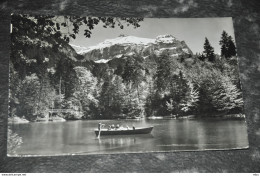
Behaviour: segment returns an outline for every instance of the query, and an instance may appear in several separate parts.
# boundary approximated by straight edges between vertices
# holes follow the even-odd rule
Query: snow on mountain
[[[176,38],[171,35],[159,35],[158,37],[157,35],[155,42],[160,43],[160,42],[165,43],[172,43],[176,40],[178,40]]]
[[[99,60],[93,61],[96,63],[106,63],[112,59],[101,59]]]
[[[82,54],[83,53],[87,50],[89,49],[86,47],[76,45],[72,44],[69,45],[73,48],[74,48],[74,49],[78,54]]]
[[[84,56],[86,60],[92,60],[97,62],[104,63],[104,60],[109,60],[115,58],[119,58],[125,55],[131,56],[129,55],[139,54],[145,58],[153,53],[157,55],[164,54],[168,53],[170,56],[179,57],[177,56],[189,55],[193,53],[188,47],[184,41],[180,41],[171,35],[159,35],[154,39],[137,37],[133,36],[122,36],[112,39],[108,39],[94,46],[88,47],[89,48],[78,46],[71,44],[71,46],[75,49],[77,53]]]
[[[128,44],[145,45],[147,45],[149,43],[154,43],[155,41],[155,39],[143,38],[141,38],[133,36],[129,36],[125,37],[119,37],[112,39],[108,39],[103,42],[98,44],[94,46],[91,46],[87,48],[86,47],[82,47],[71,44],[72,47],[77,48],[75,49],[78,54],[82,54],[82,55],[86,53],[91,51],[92,50],[99,49],[101,50],[105,48],[109,47],[113,45]]]

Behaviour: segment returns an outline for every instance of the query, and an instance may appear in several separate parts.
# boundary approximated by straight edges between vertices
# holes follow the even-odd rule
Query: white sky
[[[235,39],[232,18],[225,18],[144,18],[144,21],[140,22],[140,27],[135,29],[131,26],[128,27],[124,24],[124,29],[120,29],[117,25],[115,28],[104,28],[100,22],[91,32],[92,32],[91,38],[85,38],[83,34],[84,30],[81,30],[76,39],[71,41],[70,43],[73,44],[86,47],[92,46],[104,41],[104,40],[118,37],[121,34],[130,35],[138,37],[149,38],[155,38],[159,35],[167,34],[171,34],[179,40],[184,40],[193,52],[194,53],[203,51],[203,45],[206,37],[208,38],[210,43],[214,47],[215,53],[220,53],[220,47],[219,42],[221,35],[222,31],[224,30]]]

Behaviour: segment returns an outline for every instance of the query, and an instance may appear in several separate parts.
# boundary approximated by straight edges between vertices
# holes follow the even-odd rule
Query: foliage
[[[212,92],[211,96],[212,104],[216,109],[216,110],[221,111],[235,110],[236,109],[241,110],[243,106],[243,101],[241,93],[235,85],[233,84],[232,83],[228,77],[222,77],[221,80],[217,80],[219,81],[219,84],[215,84],[215,86],[212,86],[213,91],[210,92]]]
[[[97,106],[99,102],[98,101],[97,97],[99,93],[99,92],[97,89],[97,80],[87,68],[83,67],[77,67],[73,68],[75,69],[77,77],[77,82],[75,87],[76,87],[74,92],[73,95],[78,102],[78,103],[74,104],[80,109],[76,109],[70,105],[69,108],[72,109],[79,111],[83,111],[85,117],[89,117],[92,115],[91,112],[90,105],[92,105]]]
[[[94,79],[83,82],[79,75],[77,75],[75,68],[80,57],[76,53],[72,47],[67,44],[71,39],[75,39],[80,30],[85,30],[84,36],[88,38],[91,37],[92,31],[96,25],[103,24],[104,29],[108,27],[113,28],[117,26],[122,29],[126,26],[132,26],[136,28],[140,26],[139,23],[144,19],[140,18],[125,18],[103,17],[86,17],[52,16],[43,16],[39,15],[35,16],[13,14],[11,20],[12,29],[11,38],[11,55],[10,74],[11,78],[10,105],[10,116],[18,115],[23,116],[32,121],[39,115],[43,117],[47,115],[49,108],[76,108],[72,105],[75,103],[81,106],[80,108],[84,111],[86,116],[91,110],[96,108],[97,104],[98,91],[94,92],[83,92],[83,86],[89,85],[88,83],[93,81],[92,89],[96,86],[95,79],[85,71],[85,78],[89,76]]]
[[[11,118],[15,116],[17,112],[17,105],[19,105],[19,100],[17,96],[17,93],[20,92],[20,85],[21,80],[20,80],[18,75],[16,71],[14,70],[12,62],[10,62],[9,67],[9,73],[10,79],[11,77],[9,84],[12,85],[8,88],[10,89],[9,94],[9,117],[11,117]]]
[[[161,92],[165,90],[168,86],[168,85],[171,81],[170,82],[171,76],[171,64],[169,56],[165,55],[163,55],[159,57],[157,63],[157,69],[155,74],[154,77],[156,88],[159,92]]]
[[[57,61],[56,68],[54,66],[55,72],[51,78],[53,84],[57,92],[59,92],[59,94],[62,94],[66,97],[64,98],[68,98],[72,96],[74,91],[75,91],[76,80],[77,78],[73,62],[64,58],[62,58]],[[58,83],[60,84],[57,84]]]
[[[232,46],[233,39],[224,33],[221,41],[223,52],[230,52],[228,61],[225,56],[214,55],[214,50],[207,38],[205,40],[203,53],[194,55],[189,59],[173,58],[167,54],[157,55],[153,53],[144,58],[136,53],[130,56],[123,56],[119,58],[115,58],[104,64],[100,64],[84,60],[68,45],[69,38],[75,38],[77,33],[85,26],[85,36],[90,38],[92,29],[99,23],[103,23],[105,27],[113,27],[117,25],[122,28],[123,23],[137,27],[142,19],[134,18],[116,18],[64,17],[42,16],[31,17],[26,15],[13,15],[12,20],[13,27],[11,52],[10,77],[10,116],[24,116],[29,120],[33,121],[37,115],[46,114],[51,107],[71,110],[62,116],[69,120],[77,119],[118,118],[136,118],[153,115],[168,116],[179,116],[196,114],[241,113],[243,104],[237,66],[237,60],[229,50],[235,51],[235,45]]]
[[[171,112],[171,117],[172,115],[172,111],[174,110],[173,99],[168,100],[170,101],[166,101],[167,110],[170,112]]]
[[[40,84],[39,78],[35,75],[37,74],[33,74],[30,76],[26,76],[24,80],[19,84],[20,88],[18,92],[15,93],[17,93],[17,97],[19,101],[19,104],[15,107],[17,107],[17,115],[21,117],[24,116],[29,120],[34,120],[35,117],[33,117],[36,106],[37,103],[39,98]]]
[[[16,155],[16,150],[21,146],[22,142],[23,144],[22,137],[18,136],[18,134],[14,133],[9,127],[8,129],[8,133],[7,148],[7,153],[10,155]]]
[[[82,118],[83,116],[82,110],[82,106],[80,101],[74,97],[71,97],[67,99],[62,103],[64,103],[64,107],[62,108],[66,109],[70,110],[69,111],[63,114],[64,118],[68,120],[78,120]]]
[[[46,16],[38,15],[34,16],[26,15],[21,15],[14,14],[12,17],[11,23],[13,26],[13,32],[14,36],[25,35],[31,35],[35,38],[40,35],[45,34],[41,37],[52,37],[63,40],[69,42],[71,38],[75,39],[80,30],[80,27],[84,27],[84,37],[90,38],[92,34],[92,30],[101,22],[102,22],[104,28],[114,28],[117,26],[123,29],[124,27],[124,22],[127,26],[131,25],[135,28],[140,27],[139,22],[143,21],[143,18],[121,17],[123,18],[105,17],[87,17],[65,16]]]
[[[180,105],[181,107],[181,111],[182,111],[186,113],[190,111],[192,112],[196,111],[196,110],[198,106],[199,96],[199,92],[198,90],[194,88],[194,86],[192,82],[188,82],[188,90],[185,95],[185,96],[182,100]]]

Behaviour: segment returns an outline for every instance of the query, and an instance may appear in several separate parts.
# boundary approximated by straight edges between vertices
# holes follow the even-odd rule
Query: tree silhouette
[[[215,60],[215,58],[214,49],[209,42],[207,38],[205,38],[204,48],[204,52],[203,50],[204,56],[209,60],[207,61],[214,62]]]
[[[224,32],[223,30],[221,37],[221,39],[219,43],[221,46],[221,56],[225,56],[226,57],[228,50],[228,35],[225,30]]]
[[[222,36],[221,34],[221,39],[219,43],[221,46],[221,56],[226,57],[224,58],[229,58],[233,56],[236,56],[236,47],[234,42],[231,36],[230,36],[225,32],[227,31],[223,31]]]
[[[237,52],[236,51],[236,47],[234,42],[231,36],[229,36],[228,39],[228,57],[236,56]]]
[[[13,28],[11,33],[15,36],[24,35],[28,35],[35,36],[44,35],[41,37],[45,37],[52,36],[50,37],[60,38],[69,43],[70,38],[76,39],[76,34],[79,34],[80,26],[84,26],[84,37],[90,38],[93,30],[95,26],[102,22],[104,28],[115,28],[115,26],[119,26],[122,30],[124,27],[124,25],[130,26],[131,25],[135,28],[140,27],[139,22],[144,20],[141,18],[136,18],[128,17],[130,18],[102,17],[87,17],[65,16],[48,16],[38,15],[34,16],[13,14],[11,19],[11,23]]]

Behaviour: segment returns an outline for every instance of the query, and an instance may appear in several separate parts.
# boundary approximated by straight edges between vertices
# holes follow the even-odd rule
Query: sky
[[[219,53],[220,55],[220,48],[219,41],[221,37],[221,33],[225,30],[235,40],[234,36],[234,32],[232,18],[226,17],[228,18],[144,18],[144,21],[140,22],[140,27],[135,29],[133,26],[128,26],[124,25],[124,29],[120,29],[117,25],[115,28],[104,28],[100,22],[91,32],[92,32],[91,38],[86,38],[83,34],[84,30],[80,30],[80,33],[77,35],[75,40],[71,40],[70,44],[87,47],[96,45],[102,42],[107,39],[112,39],[117,37],[121,34],[129,35],[139,37],[146,38],[150,38],[155,39],[158,35],[171,34],[179,40],[187,42],[186,43],[193,52],[193,53],[202,52],[205,39],[206,36],[213,47],[216,54]]]

